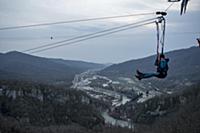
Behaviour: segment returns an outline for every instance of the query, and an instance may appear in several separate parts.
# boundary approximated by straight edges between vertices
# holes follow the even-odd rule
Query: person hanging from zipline
[[[161,78],[165,78],[167,76],[167,72],[169,68],[168,65],[169,59],[164,57],[166,56],[163,54],[161,54],[159,58],[161,59],[157,60],[156,60],[155,64],[157,67],[157,72],[155,73],[143,73],[138,70],[136,71],[137,73],[137,75],[135,75],[137,79],[141,80],[141,79],[154,77]]]
[[[164,51],[164,46],[165,30],[165,21],[164,17],[160,17],[158,21],[157,23],[156,21],[157,33],[157,57],[155,63],[156,68],[157,66],[157,72],[155,73],[143,73],[138,70],[137,69],[135,77],[140,80],[146,78],[156,77],[159,78],[164,78],[168,75],[167,74],[169,68],[168,65],[169,59],[167,58],[165,58]],[[162,35],[160,40],[160,36],[159,32],[160,34],[159,24],[161,24],[161,27]],[[159,53],[159,46],[161,43],[162,49],[161,53]]]

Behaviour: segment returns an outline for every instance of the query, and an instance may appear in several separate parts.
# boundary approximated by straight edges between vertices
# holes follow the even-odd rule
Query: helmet
[[[164,54],[160,54],[160,58],[165,58],[165,55]]]

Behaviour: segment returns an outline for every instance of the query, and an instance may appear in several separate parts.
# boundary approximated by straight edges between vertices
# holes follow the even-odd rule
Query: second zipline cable
[[[103,36],[104,36],[118,32],[128,30],[139,27],[146,25],[148,25],[154,23],[155,23],[155,21],[151,21],[151,22],[140,24],[141,25],[130,26],[126,28],[121,29],[109,32],[102,34],[89,37],[78,40],[76,40],[72,42],[67,43],[54,46],[46,48],[39,50],[37,50],[29,53],[36,53],[52,49],[63,46],[68,45],[74,44],[80,42],[91,39],[96,38]]]
[[[67,42],[83,38],[88,37],[99,34],[106,32],[107,32],[123,28],[131,26],[142,23],[157,19],[157,17],[153,17],[155,18],[152,18],[144,20],[129,24],[125,25],[112,28],[111,28],[104,30],[93,33],[80,36],[75,37],[68,39],[67,39],[60,41],[52,43],[47,44],[40,46],[32,48],[22,51],[23,52],[28,52],[36,50],[47,47],[56,45],[58,44]]]
[[[155,14],[155,12],[149,12],[151,13],[147,13],[131,14],[127,15],[111,16],[104,17],[90,18],[83,19],[73,20],[64,21],[54,22],[45,23],[35,24],[26,25],[16,26],[4,27],[0,27],[0,31],[3,30],[9,30],[16,29],[29,28],[36,27],[45,26],[54,25],[65,24],[72,23],[85,22],[89,21],[102,20],[111,19],[120,18],[131,17],[136,16],[151,15]]]

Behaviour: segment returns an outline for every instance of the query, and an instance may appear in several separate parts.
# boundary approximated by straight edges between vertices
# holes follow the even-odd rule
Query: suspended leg
[[[139,80],[143,79],[144,78],[158,77],[159,73],[143,73],[138,70],[136,71],[137,73],[138,74],[134,76]]]

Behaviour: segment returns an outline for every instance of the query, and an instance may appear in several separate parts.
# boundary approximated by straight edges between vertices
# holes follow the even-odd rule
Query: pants
[[[165,78],[167,75],[167,73],[143,73],[141,76],[141,78],[149,78],[154,77],[161,78]]]
[[[155,77],[159,77],[159,73],[142,73],[144,74],[140,77],[142,78],[146,78]]]

